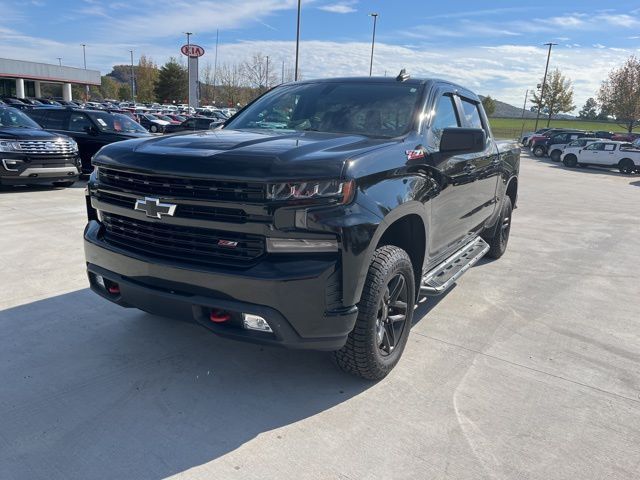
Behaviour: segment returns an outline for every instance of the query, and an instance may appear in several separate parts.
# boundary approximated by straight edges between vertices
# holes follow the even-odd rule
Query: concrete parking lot
[[[182,478],[187,479],[435,479],[632,479],[640,476],[640,175],[630,177],[602,169],[569,170],[549,161],[525,157],[522,161],[519,207],[515,212],[509,250],[499,262],[484,261],[464,275],[447,295],[421,303],[403,359],[387,379],[371,384],[336,371],[325,353],[288,351],[219,339],[196,325],[176,322],[109,304],[87,290],[81,239],[84,222],[83,185],[65,190],[21,188],[0,191],[0,479]]]

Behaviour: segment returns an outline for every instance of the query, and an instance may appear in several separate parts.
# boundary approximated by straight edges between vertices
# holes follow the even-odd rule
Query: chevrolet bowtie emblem
[[[146,197],[143,199],[137,199],[135,205],[135,210],[145,212],[146,216],[148,217],[160,219],[162,215],[173,216],[175,212],[176,206],[175,204],[163,203],[162,204],[158,198]]]

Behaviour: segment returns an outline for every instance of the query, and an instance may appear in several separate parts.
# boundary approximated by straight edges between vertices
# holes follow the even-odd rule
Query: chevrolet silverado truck
[[[0,110],[0,185],[17,185],[50,184],[57,187],[69,187],[79,178],[81,163],[76,142],[69,137],[48,132],[44,130],[22,111],[12,107],[1,105]]]
[[[93,158],[94,169],[87,186],[88,223],[83,236],[91,290],[119,305],[197,323],[219,335],[242,340],[298,348],[330,350],[339,368],[368,379],[382,379],[397,363],[406,345],[418,296],[441,294],[483,256],[498,258],[506,251],[517,194],[520,151],[515,144],[495,142],[478,95],[448,81],[413,79],[403,72],[396,78],[343,78],[296,82],[278,86],[252,102],[218,130],[125,141],[103,147]]]

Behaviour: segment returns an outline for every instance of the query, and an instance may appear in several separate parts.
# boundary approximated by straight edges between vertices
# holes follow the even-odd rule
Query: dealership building
[[[41,96],[41,87],[43,83],[62,84],[62,99],[67,100],[72,100],[72,85],[101,85],[101,79],[100,72],[96,70],[88,70],[80,68],[0,58],[0,96],[14,96],[20,98]]]

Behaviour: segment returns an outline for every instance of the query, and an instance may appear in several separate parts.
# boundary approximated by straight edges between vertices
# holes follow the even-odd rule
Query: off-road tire
[[[483,236],[486,242],[489,244],[490,248],[486,255],[491,258],[498,259],[505,253],[508,244],[512,215],[512,205],[510,197],[505,196],[502,202],[500,216],[496,225],[493,230],[493,234],[491,237]]]
[[[378,248],[375,252],[366,279],[358,307],[358,316],[354,328],[348,337],[346,344],[339,350],[333,352],[334,361],[342,370],[369,380],[378,380],[384,378],[395,366],[398,362],[406,345],[411,325],[416,295],[413,268],[410,258],[404,250],[395,246],[388,245]],[[403,330],[392,352],[386,356],[381,352],[377,337],[377,321],[379,309],[390,281],[399,274],[403,276],[407,286],[406,318]]]

